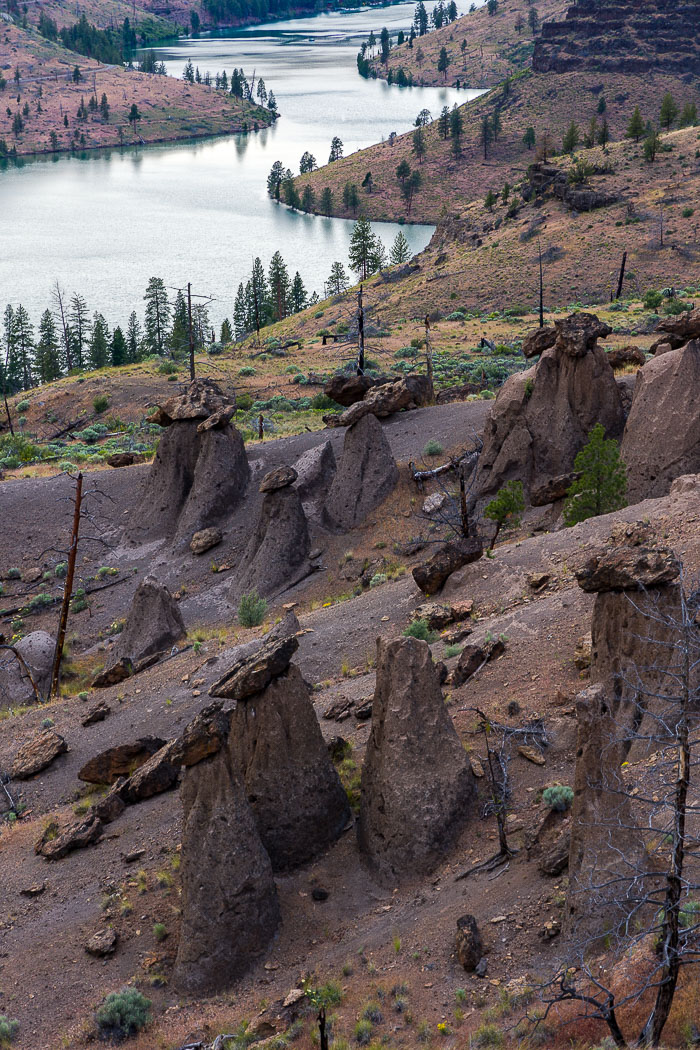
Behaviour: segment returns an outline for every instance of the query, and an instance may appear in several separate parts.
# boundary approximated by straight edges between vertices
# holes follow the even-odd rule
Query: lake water
[[[171,74],[179,77],[188,58],[204,73],[243,67],[248,77],[255,71],[275,93],[281,116],[274,127],[257,133],[164,146],[112,150],[76,157],[41,158],[0,172],[0,311],[6,302],[23,303],[35,321],[50,302],[50,289],[56,278],[71,293],[78,290],[86,297],[90,310],[100,310],[111,324],[124,323],[133,308],[141,316],[143,291],[150,276],[162,276],[168,285],[181,286],[192,280],[194,290],[217,298],[209,309],[214,323],[231,314],[238,282],[246,279],[254,256],[260,256],[265,266],[276,249],[282,253],[292,273],[299,270],[308,290],[323,293],[323,284],[335,259],[346,263],[352,222],[295,213],[267,199],[265,181],[272,164],[279,159],[296,173],[303,150],[310,150],[321,164],[327,160],[332,136],[338,134],[347,154],[410,128],[423,106],[436,117],[443,105],[463,102],[479,93],[435,88],[402,88],[358,77],[355,57],[363,39],[386,24],[393,34],[411,26],[413,3],[278,22],[221,36],[187,40],[157,50]],[[413,252],[421,251],[431,236],[432,226],[403,226]],[[382,222],[374,227],[389,247],[400,227]]]

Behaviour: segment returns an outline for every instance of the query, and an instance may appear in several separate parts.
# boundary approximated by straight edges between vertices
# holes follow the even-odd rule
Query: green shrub
[[[30,405],[30,401],[25,399],[19,402],[16,406],[16,410],[21,413],[25,412],[29,409]]]
[[[8,570],[7,575],[8,579],[16,580],[21,578],[21,572],[19,568],[13,567]]]
[[[71,602],[70,608],[73,613],[78,613],[88,608],[88,605],[84,589],[80,588],[76,590]]]
[[[652,289],[646,292],[643,299],[643,304],[646,309],[655,311],[657,311],[663,300],[663,293]]]
[[[96,1018],[97,1024],[102,1034],[119,1039],[123,1039],[135,1034],[145,1027],[150,1019],[150,1011],[151,1001],[135,989],[128,988],[118,992],[114,992],[107,996],[103,1003],[96,1011]]]
[[[161,942],[167,938],[168,934],[165,924],[159,922],[154,924],[153,929],[153,934],[156,941]]]
[[[6,468],[13,469],[19,465],[29,464],[42,458],[42,451],[40,447],[21,434],[6,434],[0,436],[0,461]]]
[[[96,414],[102,414],[109,406],[109,399],[106,395],[102,394],[96,396],[93,400],[93,408]]]
[[[503,1034],[496,1024],[483,1024],[472,1034],[472,1045],[476,1047],[501,1047],[504,1042],[504,1038]]]
[[[663,306],[663,313],[668,316],[677,316],[684,312],[689,312],[692,308],[692,304],[676,297],[673,297]]]
[[[460,654],[462,650],[462,646],[459,645],[459,644],[445,645],[444,654],[445,659],[449,659],[454,657]]]
[[[682,218],[689,218],[693,216],[695,209],[689,206],[683,208],[682,213]]]
[[[342,990],[338,984],[332,981],[318,987],[306,987],[305,992],[307,997],[312,1005],[316,1008],[338,1006],[342,1001],[343,995]]]
[[[484,515],[496,523],[496,532],[491,543],[492,548],[501,529],[506,525],[513,527],[518,527],[525,507],[523,486],[521,481],[511,480],[502,487],[495,498],[485,507]]]
[[[359,1019],[355,1027],[354,1038],[358,1045],[363,1046],[368,1045],[372,1036],[372,1023],[366,1019]]]
[[[381,585],[387,582],[387,575],[383,573],[375,573],[370,580],[369,586],[372,589]]]
[[[418,356],[419,352],[418,348],[413,346],[405,346],[396,351],[394,356],[399,359],[414,359]]]
[[[8,1018],[5,1014],[0,1014],[0,1045],[4,1045],[13,1041],[19,1029],[19,1021]]]
[[[425,444],[423,451],[423,455],[427,457],[432,457],[440,455],[443,453],[443,446],[439,441],[432,439]]]
[[[244,377],[251,377],[257,375],[256,370],[253,366],[247,365],[242,367],[239,371],[239,376]]]
[[[240,600],[238,610],[238,620],[241,625],[245,627],[252,627],[259,626],[263,621],[267,612],[267,601],[263,598],[259,597],[256,591],[251,592],[243,595]]]
[[[574,797],[574,792],[569,786],[557,784],[544,789],[542,797],[543,801],[551,810],[559,812],[564,812],[570,807]]]
[[[362,1018],[374,1024],[378,1024],[382,1022],[382,1014],[380,1004],[374,1001],[371,1001],[366,1004],[362,1012]]]
[[[173,360],[164,360],[159,365],[157,370],[159,374],[166,375],[174,375],[179,371],[178,366]]]
[[[56,578],[62,579],[67,575],[68,563],[63,561],[56,564],[54,571]]]
[[[411,637],[428,642],[430,644],[436,640],[438,636],[436,632],[430,630],[426,619],[418,619],[411,622],[403,631],[403,635],[407,637]]]

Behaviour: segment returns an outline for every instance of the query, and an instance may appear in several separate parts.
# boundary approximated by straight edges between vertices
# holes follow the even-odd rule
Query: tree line
[[[192,61],[188,59],[183,70],[183,79],[191,84],[198,83],[226,92],[233,96],[255,103],[268,108],[272,113],[277,113],[277,103],[273,92],[267,90],[263,77],[258,77],[257,82],[254,74],[249,82],[243,69],[234,68],[229,78],[225,70],[221,73],[217,72],[213,78],[208,70],[201,74],[198,66],[194,66]]]

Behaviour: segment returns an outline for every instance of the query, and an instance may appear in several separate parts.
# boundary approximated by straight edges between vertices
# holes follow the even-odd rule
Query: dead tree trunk
[[[83,475],[79,473],[76,480],[76,488],[74,502],[74,515],[70,547],[69,551],[67,572],[54,657],[49,697],[58,695],[61,662],[65,640],[67,623],[76,565],[81,512]]]

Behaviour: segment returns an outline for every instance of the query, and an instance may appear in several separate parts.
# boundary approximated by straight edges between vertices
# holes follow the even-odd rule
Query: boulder
[[[469,761],[444,703],[438,676],[427,643],[408,636],[387,643],[378,638],[376,686],[372,704],[372,725],[363,765],[358,839],[363,856],[378,878],[393,885],[400,879],[427,873],[442,859],[470,818],[475,796],[475,784]]]
[[[398,469],[390,446],[379,420],[373,415],[366,415],[348,429],[345,436],[342,456],[328,493],[324,507],[324,518],[328,525],[341,531],[347,531],[360,525],[371,511],[380,505],[395,488],[399,477]]]
[[[23,743],[14,759],[11,770],[11,777],[16,780],[26,779],[45,769],[60,755],[68,751],[68,747],[64,738],[52,729],[47,729],[37,733]]]
[[[14,646],[26,664],[40,694],[43,698],[47,697],[50,688],[52,667],[56,643],[54,638],[45,631],[34,631],[19,640]],[[30,704],[37,701],[32,686],[26,673],[13,653],[6,650],[0,652],[0,709]]]
[[[257,524],[243,555],[230,593],[233,601],[237,601],[241,595],[255,590],[260,596],[271,597],[276,596],[302,580],[312,571],[309,556],[311,544],[307,521],[299,494],[293,487],[288,486],[265,493]]]
[[[605,352],[596,342],[611,331],[592,314],[580,313],[555,323],[556,338],[552,346],[543,351],[536,366],[509,377],[492,404],[485,428],[483,449],[480,456],[475,490],[479,498],[495,495],[508,480],[521,480],[528,500],[533,492],[539,493],[573,471],[575,457],[586,442],[594,425],[601,422],[609,438],[620,435],[624,425],[624,413],[618,388]]]
[[[411,375],[395,381],[375,386],[365,396],[362,401],[354,403],[340,415],[340,426],[351,426],[370,413],[382,419],[403,410],[413,409],[431,403],[434,397],[433,384],[427,376]]]
[[[423,593],[429,596],[437,593],[451,574],[464,566],[480,559],[483,554],[483,544],[479,537],[469,537],[450,541],[439,546],[435,553],[424,563],[414,568],[411,573],[417,585]]]
[[[189,547],[193,554],[198,555],[205,553],[222,542],[223,536],[221,530],[215,527],[210,527],[205,529],[195,532],[190,542]]]
[[[239,701],[254,695],[267,687],[273,679],[286,671],[299,644],[295,635],[279,638],[269,637],[251,653],[246,653],[236,660],[232,666],[209,690],[209,695]]]
[[[186,630],[179,607],[167,587],[152,577],[146,577],[137,589],[126,617],[126,622],[115,647],[116,659],[129,659],[134,665],[149,656],[169,650],[185,638]]]
[[[180,767],[172,759],[170,745],[166,745],[151,756],[132,773],[122,787],[120,792],[120,796],[126,805],[132,805],[169,790],[175,786],[179,777]]]
[[[101,701],[88,710],[87,714],[80,720],[83,727],[88,727],[92,725],[104,721],[112,711],[110,707],[105,701]]]
[[[287,870],[303,864],[324,849],[339,836],[351,816],[347,797],[329,756],[312,703],[309,689],[297,667],[292,665],[281,675],[274,678],[263,691],[238,702],[230,717],[229,749],[237,769],[242,769],[246,793],[263,843],[275,871]]]
[[[99,784],[112,784],[119,776],[129,776],[140,766],[165,745],[166,741],[157,737],[146,736],[130,743],[113,746],[100,753],[83,765],[78,774],[78,778],[85,782]]]
[[[571,841],[569,859],[569,885],[565,910],[565,932],[589,948],[607,934],[613,934],[638,906],[640,893],[646,892],[641,883],[650,868],[650,856],[646,851],[643,836],[637,829],[621,769],[625,754],[613,712],[613,705],[604,685],[598,682],[580,694],[576,701],[578,732],[571,824]],[[640,885],[635,883],[634,872],[639,872]]]
[[[163,403],[148,420],[163,427],[168,427],[176,421],[195,420],[199,423],[215,414],[221,426],[225,425],[223,418],[228,412],[229,420],[234,413],[234,406],[226,397],[217,383],[210,379],[195,379],[190,381],[182,392],[174,395]]]
[[[607,352],[607,359],[613,370],[630,366],[643,367],[646,362],[646,355],[638,346],[626,346],[613,349]]]
[[[657,331],[663,333],[662,339],[671,344],[674,349],[683,345],[692,340],[700,339],[700,307],[689,312],[687,311],[678,315],[661,320],[657,326]],[[656,343],[651,351],[656,352]]]
[[[349,375],[342,373],[332,376],[325,385],[323,394],[343,407],[347,407],[362,400],[367,392],[375,385],[375,381],[368,375]]]
[[[45,830],[35,846],[35,852],[49,860],[60,860],[74,850],[84,848],[98,841],[102,834],[102,823],[93,812],[62,829],[57,824],[52,822]]]
[[[244,973],[270,942],[280,924],[280,910],[270,860],[260,840],[253,815],[247,800],[241,776],[226,747],[187,772],[181,791],[184,814],[181,861],[182,917],[173,982],[179,992],[196,996],[213,994],[226,988]]]
[[[530,499],[532,506],[537,507],[546,506],[555,502],[565,499],[572,484],[581,477],[580,472],[572,471],[565,474],[546,479],[541,485],[532,487],[530,494]]]
[[[634,546],[620,546],[605,550],[593,556],[580,568],[575,571],[577,582],[585,593],[600,593],[614,591],[639,591],[668,584],[678,579],[680,572],[680,564],[672,551],[666,548],[653,548]]]
[[[555,328],[550,326],[546,326],[535,330],[528,335],[523,342],[522,351],[526,359],[541,355],[546,350],[552,347],[556,341],[557,336],[557,332]]]
[[[135,463],[141,460],[141,456],[135,453],[127,452],[120,452],[107,457],[107,461],[108,465],[114,468],[119,468],[133,465]]]
[[[87,953],[96,957],[101,958],[105,957],[114,953],[116,949],[118,938],[115,930],[110,926],[98,931],[89,938],[85,945],[85,949]]]
[[[456,950],[458,959],[460,963],[467,972],[474,972],[483,955],[483,945],[476,919],[472,914],[466,914],[457,919]]]
[[[657,498],[667,494],[673,480],[682,475],[700,472],[700,415],[697,411],[697,399],[700,388],[700,339],[695,339],[684,346],[650,360],[638,374],[632,405],[625,429],[620,452],[627,469],[628,485],[628,502],[632,504],[648,498]]]
[[[574,665],[580,671],[584,671],[590,668],[592,656],[592,639],[590,633],[579,638],[576,643],[574,653]]]
[[[132,676],[134,673],[134,666],[132,660],[126,656],[121,656],[113,663],[108,667],[96,674],[91,683],[91,687],[95,689],[107,688],[118,684]]]
[[[459,687],[471,678],[481,666],[500,657],[505,652],[505,644],[502,639],[496,638],[484,642],[480,645],[472,644],[465,645],[461,653],[453,674],[452,682],[455,687]]]
[[[286,466],[281,466],[267,473],[263,478],[258,490],[262,493],[273,492],[291,485],[297,480],[298,475],[294,467]]]
[[[334,477],[337,467],[332,445],[330,441],[326,441],[304,452],[294,464],[297,475],[295,486],[302,500],[317,499],[325,495]]]
[[[119,818],[127,805],[122,797],[122,790],[126,781],[126,777],[119,777],[114,783],[106,794],[95,803],[93,805],[90,812],[99,819],[102,824],[108,824],[113,822]]]

